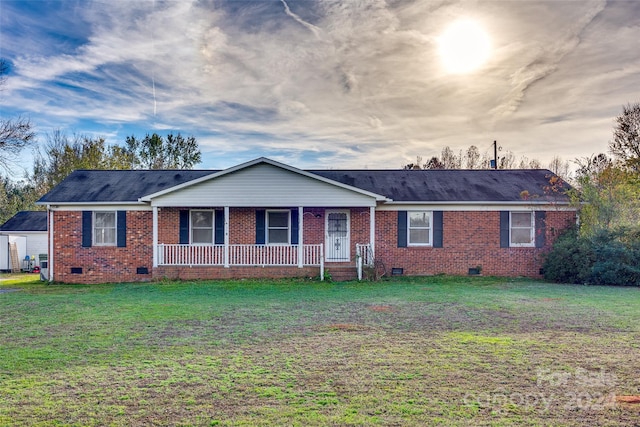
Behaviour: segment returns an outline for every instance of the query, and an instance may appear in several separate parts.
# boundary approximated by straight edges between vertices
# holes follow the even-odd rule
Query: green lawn
[[[44,285],[34,276],[0,276],[0,425],[78,426],[209,425],[396,425],[491,426],[533,425],[639,425],[640,405],[620,402],[621,396],[640,396],[640,289],[569,286],[523,280],[441,277],[397,279],[375,283],[323,283],[311,281],[244,281],[98,285]]]

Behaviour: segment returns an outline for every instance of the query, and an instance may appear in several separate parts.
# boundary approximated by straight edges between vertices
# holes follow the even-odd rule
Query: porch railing
[[[228,253],[225,257],[225,245],[199,245],[177,244],[158,244],[158,266],[165,266],[298,266],[324,266],[323,244],[302,245],[302,262],[299,264],[299,245],[228,245]]]
[[[374,257],[372,248],[370,244],[356,244],[356,264],[358,280],[362,280],[363,274],[363,266],[370,266],[374,264]]]

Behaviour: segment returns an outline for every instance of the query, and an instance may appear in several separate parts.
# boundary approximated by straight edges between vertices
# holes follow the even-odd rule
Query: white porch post
[[[224,267],[228,269],[230,265],[229,258],[229,223],[230,225],[229,218],[229,214],[230,210],[229,206],[225,206],[224,209]]]
[[[375,249],[375,206],[371,206],[373,207],[370,207],[370,240],[371,260],[369,261],[373,262]]]
[[[299,220],[298,229],[298,268],[303,268],[303,255],[304,257],[303,244],[304,227],[303,216],[303,207],[299,206],[298,209],[298,222]]]
[[[152,212],[153,212],[152,217],[152,237],[153,243],[152,241],[153,247],[153,268],[158,267],[158,207],[153,205]]]

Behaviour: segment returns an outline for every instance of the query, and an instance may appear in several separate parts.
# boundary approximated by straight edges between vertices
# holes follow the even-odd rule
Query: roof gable
[[[188,182],[160,192],[142,197],[141,201],[149,202],[157,206],[230,206],[243,207],[256,206],[277,207],[309,205],[318,206],[375,206],[376,201],[386,200],[383,196],[279,163],[269,159],[261,158],[250,162]]]

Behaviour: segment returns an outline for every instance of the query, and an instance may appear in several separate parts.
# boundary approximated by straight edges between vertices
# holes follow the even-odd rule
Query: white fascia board
[[[459,211],[488,211],[511,210],[517,209],[538,211],[537,210],[575,211],[577,209],[568,203],[538,202],[394,202],[377,206],[376,210],[381,211],[416,210],[426,210]]]
[[[139,211],[151,211],[152,207],[148,204],[135,203],[129,204],[125,204],[121,202],[100,203],[92,202],[90,203],[68,203],[64,204],[60,203],[51,203],[47,204],[48,210],[55,211],[73,211],[92,210],[96,211],[100,210],[111,211],[116,210]]]
[[[154,198],[194,185],[248,168],[262,163],[267,164],[322,182],[374,198],[377,201],[391,201],[383,195],[373,193],[319,176],[291,166],[264,157],[260,157],[251,161],[243,163],[221,171],[213,173],[161,191],[141,197],[138,201],[143,202],[149,202]]]

